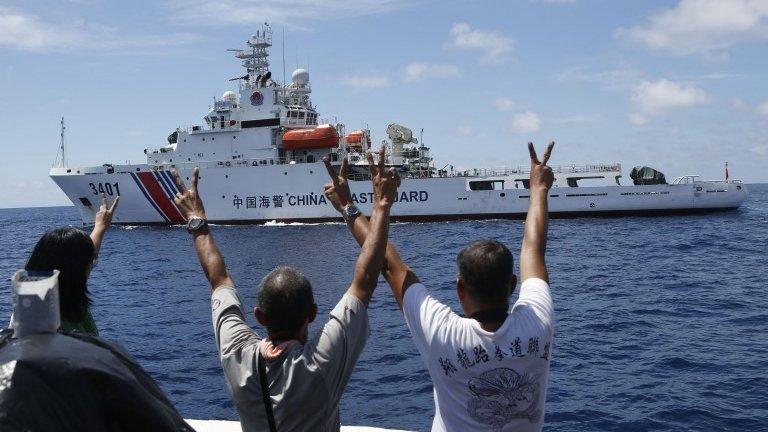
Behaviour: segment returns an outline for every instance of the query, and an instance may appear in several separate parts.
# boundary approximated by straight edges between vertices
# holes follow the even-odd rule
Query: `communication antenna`
[[[283,83],[284,89],[287,85],[286,78],[286,74],[285,53],[285,28],[283,25],[282,32],[282,59],[283,79]]]

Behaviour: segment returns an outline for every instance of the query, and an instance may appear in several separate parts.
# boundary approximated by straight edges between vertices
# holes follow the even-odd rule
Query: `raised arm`
[[[400,181],[397,171],[393,168],[386,170],[383,157],[377,166],[373,162],[373,158],[368,158],[374,195],[373,207],[368,234],[362,243],[362,248],[356,264],[354,278],[348,292],[356,296],[367,306],[369,302],[377,283],[378,277],[382,270],[388,239],[389,222],[391,206],[394,202]]]
[[[547,164],[554,146],[554,141],[547,146],[543,159],[539,161],[532,142],[528,144],[531,159],[530,182],[530,196],[528,212],[526,217],[520,259],[520,265],[521,281],[531,278],[538,278],[549,282],[545,259],[548,224],[548,192],[552,185],[554,178],[552,170]]]
[[[94,218],[94,225],[90,237],[94,245],[95,255],[98,257],[104,235],[110,226],[112,221],[113,216],[119,202],[120,196],[116,196],[111,206],[108,206],[106,195],[102,193],[100,207]]]
[[[415,274],[402,260],[396,248],[392,243],[388,242],[386,248],[385,261],[381,270],[390,287],[398,304],[402,309],[402,299],[407,288],[419,281]],[[354,205],[352,200],[347,178],[348,162],[344,159],[338,174],[332,169],[329,158],[325,158],[324,161],[332,182],[325,185],[324,193],[336,210],[345,216],[345,209]],[[365,243],[370,231],[370,223],[364,215],[360,214],[352,217],[343,216],[348,227],[357,241],[361,246]],[[383,146],[379,153],[380,164],[385,158]],[[369,153],[368,158],[369,165],[373,165],[373,157]]]
[[[177,193],[174,201],[187,221],[195,220],[200,227],[196,229],[188,224],[188,228],[193,234],[195,248],[201,265],[210,284],[212,291],[219,287],[224,286],[234,287],[234,283],[229,275],[222,256],[215,242],[208,226],[203,203],[198,193],[199,170],[197,166],[193,171],[190,189],[187,189],[184,182],[175,170],[172,173],[181,193]]]

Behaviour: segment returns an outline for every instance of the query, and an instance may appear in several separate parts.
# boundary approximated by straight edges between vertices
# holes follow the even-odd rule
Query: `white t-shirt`
[[[407,289],[403,301],[405,319],[429,372],[434,386],[435,412],[432,431],[540,431],[543,425],[547,383],[554,331],[554,311],[548,283],[540,279],[527,279],[521,285],[519,299],[512,307],[506,320],[495,333],[484,331],[476,320],[461,317],[431,296],[422,283],[414,284]]]

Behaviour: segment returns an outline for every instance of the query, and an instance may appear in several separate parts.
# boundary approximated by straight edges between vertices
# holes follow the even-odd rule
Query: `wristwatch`
[[[351,219],[361,214],[361,212],[358,207],[353,204],[352,204],[345,207],[344,208],[342,213],[345,219]]]
[[[187,226],[187,230],[191,233],[199,230],[207,226],[207,220],[200,217],[194,216],[188,219]]]

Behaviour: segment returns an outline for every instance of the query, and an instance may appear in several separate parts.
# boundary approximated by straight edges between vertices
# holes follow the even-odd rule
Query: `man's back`
[[[341,396],[369,334],[368,311],[358,299],[350,295],[345,295],[330,314],[330,318],[317,337],[302,345],[295,341],[266,349],[262,345],[262,339],[244,322],[242,308],[233,288],[221,287],[216,290],[212,297],[213,323],[223,369],[233,401],[239,413],[244,432],[269,430],[259,373],[259,361],[265,361],[268,388],[277,427],[279,431],[338,431],[340,427],[338,406]]]
[[[494,332],[484,331],[476,320],[461,317],[429,295],[425,287],[420,284],[411,285],[404,295],[403,312],[416,344],[429,371],[434,385],[436,411],[432,431],[496,430],[501,431],[539,431],[543,424],[546,389],[554,326],[553,306],[547,283],[539,279],[528,279],[521,286],[520,297],[501,326]]]

